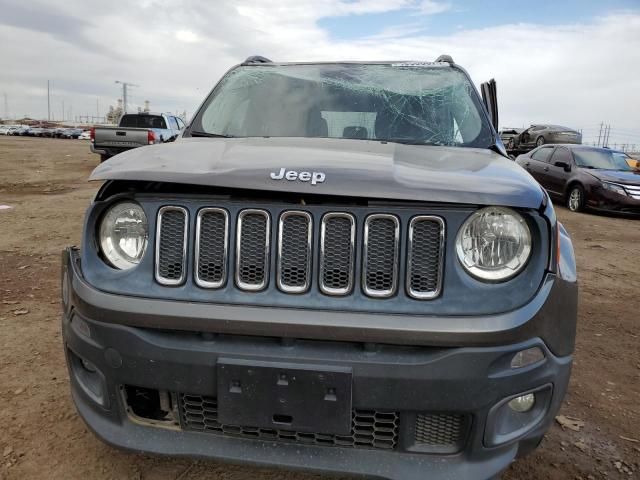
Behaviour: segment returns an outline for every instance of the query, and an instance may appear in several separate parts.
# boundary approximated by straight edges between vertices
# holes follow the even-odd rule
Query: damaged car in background
[[[465,70],[444,55],[434,62],[277,63],[255,56],[227,72],[205,100],[179,141],[127,151],[96,167],[90,180],[103,182],[87,211],[81,247],[64,250],[62,264],[63,337],[73,399],[82,418],[103,441],[129,450],[400,480],[491,479],[539,444],[563,401],[571,370],[577,314],[576,270],[571,239],[557,219],[549,196],[526,171],[509,159],[496,132],[498,116],[494,81],[483,84],[481,97]]]
[[[505,144],[508,151],[515,153],[524,153],[544,144],[582,144],[582,134],[579,132],[570,128],[556,125],[539,124],[533,125],[526,129],[508,138]]]

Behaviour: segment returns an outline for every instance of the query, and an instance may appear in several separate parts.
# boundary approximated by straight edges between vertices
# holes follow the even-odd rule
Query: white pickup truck
[[[184,121],[179,117],[167,114],[153,113],[148,113],[123,114],[117,127],[95,127],[91,129],[90,140],[91,151],[100,155],[101,162],[124,151],[143,146],[174,141],[181,133],[185,127]]]

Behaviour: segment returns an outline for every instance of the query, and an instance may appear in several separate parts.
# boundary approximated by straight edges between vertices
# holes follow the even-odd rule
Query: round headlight
[[[146,249],[148,241],[148,225],[146,216],[142,208],[136,203],[126,201],[117,204],[110,208],[104,216],[99,229],[99,241],[102,252],[105,258],[113,267],[124,270],[136,266],[140,261]]]
[[[525,265],[531,253],[531,235],[526,222],[523,217],[516,212],[508,208],[498,207],[487,207],[476,212],[467,219],[459,230],[456,241],[456,249],[459,260],[467,272],[476,278],[489,281],[504,281],[516,275]]]

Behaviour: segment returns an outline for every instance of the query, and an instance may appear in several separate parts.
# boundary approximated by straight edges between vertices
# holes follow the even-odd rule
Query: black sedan
[[[582,144],[582,136],[580,132],[563,126],[543,124],[533,125],[508,139],[506,146],[508,151],[523,153],[531,150],[544,144]]]
[[[567,145],[545,145],[517,157],[516,162],[528,171],[548,192],[552,198],[564,202],[571,211],[580,211],[586,208],[632,214],[640,214],[640,170],[631,167],[627,162],[625,154],[604,148],[582,146],[566,144]]]

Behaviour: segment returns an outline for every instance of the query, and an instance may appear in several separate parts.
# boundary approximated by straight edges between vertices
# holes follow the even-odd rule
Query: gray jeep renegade
[[[569,382],[576,326],[577,288],[572,241],[556,218],[550,198],[526,171],[509,159],[497,134],[495,82],[483,83],[480,95],[465,71],[445,55],[435,62],[277,63],[255,56],[228,71],[206,99],[177,142],[123,152],[96,168],[90,179],[104,182],[86,213],[82,247],[65,250],[62,265],[63,336],[73,398],[80,414],[96,435],[109,444],[136,451],[404,480],[492,478],[539,444],[560,406]]]

